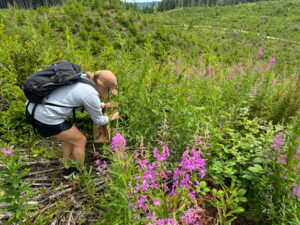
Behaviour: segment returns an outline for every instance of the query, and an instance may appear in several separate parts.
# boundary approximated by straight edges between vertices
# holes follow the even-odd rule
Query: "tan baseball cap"
[[[117,79],[116,77],[111,71],[107,70],[98,70],[100,71],[96,71],[95,74],[100,81],[110,90],[113,95],[117,95],[118,94],[117,89]]]

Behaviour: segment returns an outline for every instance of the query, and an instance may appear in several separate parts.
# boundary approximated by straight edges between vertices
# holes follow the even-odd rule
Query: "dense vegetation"
[[[92,0],[86,1],[69,1],[61,6],[48,8],[42,7],[35,10],[22,10],[11,7],[1,11],[0,18],[0,108],[1,166],[7,168],[1,171],[0,189],[5,191],[1,199],[11,204],[6,210],[14,212],[11,221],[41,224],[51,223],[55,215],[65,213],[62,209],[54,213],[46,210],[42,213],[28,214],[32,209],[27,200],[34,195],[27,184],[18,182],[28,171],[24,170],[20,154],[22,148],[36,160],[57,158],[61,154],[58,147],[50,138],[48,143],[38,137],[24,119],[25,101],[22,86],[26,78],[35,71],[59,60],[67,60],[80,64],[85,71],[109,69],[118,76],[119,95],[112,100],[119,103],[120,116],[112,145],[95,145],[102,156],[94,163],[92,158],[87,158],[87,168],[94,166],[106,181],[106,194],[97,198],[93,179],[85,173],[79,182],[90,203],[84,207],[82,215],[95,214],[100,224],[143,224],[150,222],[154,224],[230,224],[240,220],[244,224],[256,221],[260,224],[299,224],[299,122],[300,79],[298,66],[300,61],[299,38],[299,3],[294,1],[258,3],[210,8],[185,8],[152,15],[142,15],[136,11],[123,9],[118,2]],[[77,125],[91,141],[92,131],[87,113],[78,113],[81,121]],[[90,140],[87,151],[91,154],[92,144]],[[261,38],[267,35],[277,38]]]

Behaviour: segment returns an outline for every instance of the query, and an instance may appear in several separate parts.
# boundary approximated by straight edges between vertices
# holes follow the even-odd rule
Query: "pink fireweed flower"
[[[162,161],[166,159],[166,155],[164,153],[160,154],[158,154],[157,148],[156,146],[153,152],[153,156],[156,158],[157,158],[158,161]]]
[[[203,60],[203,56],[200,56],[199,59],[200,64]]]
[[[9,156],[12,152],[12,150],[8,150],[5,152],[4,153],[5,156]]]
[[[145,191],[149,189],[149,185],[145,179],[142,184],[142,188],[141,186],[142,191]]]
[[[195,191],[192,191],[190,194],[190,198],[193,199],[195,198],[195,193],[196,195]]]
[[[124,137],[125,136],[123,136],[119,133],[117,133],[112,139],[111,146],[112,146],[111,148],[115,150],[124,150],[128,149],[126,147],[126,141]]]
[[[173,225],[174,224],[174,220],[170,218],[165,218],[165,222],[168,224]]]
[[[262,65],[261,67],[260,65],[259,70],[262,71],[263,69]]]
[[[137,217],[138,220],[140,220],[140,218],[139,214],[133,214],[134,217]]]
[[[164,220],[162,219],[158,219],[157,224],[155,225],[163,225],[164,224]]]
[[[167,145],[164,145],[162,148],[164,153],[168,154],[167,155],[168,158],[170,156],[169,151],[169,149]]]
[[[199,224],[201,216],[197,214],[203,210],[201,208],[197,210],[193,209],[189,209],[185,214],[180,217],[180,222],[181,220],[182,224],[188,225],[192,225]]]
[[[10,155],[13,151],[14,150],[8,150],[4,152],[4,154],[6,157]]]
[[[207,69],[210,74],[211,71],[211,66],[208,66]]]
[[[166,183],[164,183],[163,186],[163,190],[165,191],[169,191],[169,189]]]
[[[165,172],[162,172],[162,177],[165,179],[167,179],[167,176]]]
[[[177,75],[180,71],[180,66],[178,66],[176,70]]]
[[[266,154],[264,154],[264,158],[267,158],[269,156]]]
[[[262,55],[263,53],[263,52],[262,48],[260,48],[257,53],[257,55]]]
[[[2,148],[1,151],[1,152],[5,152],[6,150],[6,148]]]
[[[170,60],[169,59],[169,63],[172,67],[173,66],[173,62]]]
[[[99,165],[100,164],[100,160],[96,160],[95,163],[97,165]]]
[[[180,63],[181,61],[180,57],[179,59],[178,57],[177,63]]]
[[[183,154],[182,156],[182,160],[179,164],[181,167],[189,172],[198,171],[201,178],[203,178],[205,174],[206,170],[205,169],[205,161],[208,159],[202,159],[201,156],[201,151],[196,151],[194,148],[190,151],[186,150]]]
[[[300,188],[294,187],[293,190],[293,194],[299,198],[300,196]]]
[[[270,62],[274,64],[275,62],[275,57],[271,57]]]
[[[160,199],[155,199],[157,200],[153,201],[154,206],[156,206],[161,202]]]

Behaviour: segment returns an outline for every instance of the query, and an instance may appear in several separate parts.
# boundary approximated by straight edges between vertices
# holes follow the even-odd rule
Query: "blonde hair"
[[[98,72],[91,73],[93,72],[86,72],[86,74],[89,78],[89,79],[95,83],[96,85],[101,86],[107,87],[106,86],[99,78],[99,74],[96,73]]]

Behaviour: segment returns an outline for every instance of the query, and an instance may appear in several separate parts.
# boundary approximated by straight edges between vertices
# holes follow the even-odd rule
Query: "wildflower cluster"
[[[5,157],[9,156],[13,151],[14,150],[3,148],[1,149],[1,153],[3,153]]]
[[[197,224],[201,217],[200,214],[203,210],[197,206],[195,201],[196,193],[195,189],[199,182],[198,180],[203,178],[205,174],[205,160],[204,155],[199,147],[195,146],[190,150],[188,149],[183,153],[181,162],[177,164],[176,170],[168,170],[164,161],[167,160],[170,155],[170,151],[165,141],[163,140],[168,132],[164,131],[160,133],[162,140],[157,142],[161,145],[154,148],[153,154],[155,161],[150,163],[148,158],[143,158],[142,154],[136,152],[134,157],[137,163],[135,168],[138,172],[135,176],[130,185],[131,187],[127,196],[129,200],[129,207],[133,210],[133,214],[137,219],[142,220],[142,219],[149,224],[178,224],[175,217],[179,209],[178,207],[184,205],[181,210],[186,210],[181,212],[182,216],[179,218],[182,223],[187,224]],[[189,208],[186,204],[187,202],[191,202],[193,206]],[[200,144],[205,145],[204,140]]]
[[[286,163],[287,153],[287,149],[283,146],[284,144],[284,136],[280,134],[276,134],[274,139],[273,139],[275,143],[274,142],[273,148],[278,151],[277,152],[278,157],[277,158],[278,162],[283,164],[286,165],[287,161]]]
[[[196,205],[196,209],[189,208],[188,211],[183,214],[180,218],[180,220],[182,224],[191,225],[198,225],[201,223],[199,223],[201,218],[202,217],[198,215],[203,211],[203,209],[198,207],[198,205]]]
[[[98,169],[98,174],[104,177],[105,177],[105,181],[107,181],[110,177],[110,176],[109,172],[110,168],[107,168],[107,164],[106,161],[103,161],[101,164],[100,160],[96,160],[95,163],[98,166],[97,171]]]

